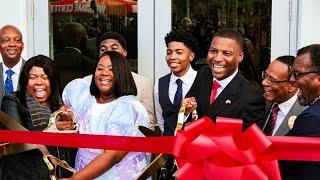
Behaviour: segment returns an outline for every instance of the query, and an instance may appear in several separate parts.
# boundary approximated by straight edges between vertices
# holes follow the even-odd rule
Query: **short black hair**
[[[196,54],[198,53],[198,43],[195,37],[191,34],[184,30],[173,30],[166,34],[165,40],[166,46],[167,48],[169,43],[174,41],[179,42],[181,42]]]
[[[286,55],[278,57],[275,59],[283,63],[288,65],[289,67],[293,65],[295,58],[294,56],[290,55]]]
[[[242,37],[240,33],[237,31],[231,28],[222,28],[224,29],[220,29],[215,33],[214,34],[212,38],[213,40],[216,37],[228,38],[229,39],[235,40],[238,45],[240,49],[240,51],[243,51],[244,42]]]
[[[103,34],[99,36],[98,40],[98,44],[96,45],[100,46],[101,42],[107,39],[114,39],[118,41],[125,50],[127,50],[127,44],[125,38],[119,33],[112,31],[108,31],[110,32],[103,33]],[[100,49],[99,47],[98,49]]]
[[[288,73],[289,77],[288,77],[290,80],[291,74],[290,67],[292,66],[295,60],[295,57],[290,55],[285,55],[283,56],[278,57],[274,60],[277,60],[288,66]]]
[[[309,53],[312,65],[318,70],[320,70],[320,44],[311,44],[313,45],[306,46],[298,50],[297,55],[298,56],[300,56],[304,54]]]
[[[121,54],[117,52],[113,51],[106,51],[99,57],[99,61],[97,62],[96,62],[93,73],[92,80],[90,86],[90,91],[91,95],[95,96],[99,96],[100,95],[100,91],[96,85],[95,80],[95,73],[97,66],[101,58],[105,56],[109,56],[112,64],[113,74],[113,87],[115,99],[125,95],[137,95],[137,90],[136,85],[132,76],[129,64],[125,57]]]
[[[51,90],[51,95],[49,98],[49,102],[51,111],[55,111],[58,110],[61,105],[61,97],[59,93],[59,76],[56,70],[54,65],[54,61],[48,57],[43,55],[39,55],[32,57],[27,61],[25,63],[20,74],[18,85],[19,83],[19,88],[17,92],[17,96],[23,104],[26,104],[26,99],[25,95],[27,90],[27,86],[29,77],[29,73],[32,68],[34,66],[42,68],[49,79]]]
[[[61,36],[62,41],[62,45],[64,48],[67,47],[73,47],[78,48],[82,51],[84,51],[86,47],[87,39],[87,33],[85,28],[82,24],[75,22],[72,22],[65,24],[62,29]]]

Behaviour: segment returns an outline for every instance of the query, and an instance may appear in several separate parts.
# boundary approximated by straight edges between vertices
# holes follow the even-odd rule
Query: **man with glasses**
[[[290,136],[299,136],[320,137],[320,69],[320,44],[314,44],[302,48],[298,51],[296,59],[291,69],[293,74],[290,80],[293,81],[293,85],[299,89],[297,94],[299,103],[304,106],[309,106],[299,115],[297,117],[292,128],[287,135]],[[281,167],[283,179],[309,179],[307,180],[316,179],[320,179],[320,163],[318,162],[285,161]]]
[[[296,116],[301,113],[304,108],[298,103],[297,96],[297,88],[293,86],[292,82],[290,82],[290,77],[291,75],[290,68],[296,58],[293,56],[281,56],[272,61],[269,65],[267,69],[263,74],[263,78],[262,85],[264,89],[264,97],[267,102],[266,113],[266,122],[263,128],[264,133],[269,136],[282,136],[288,133],[289,129],[288,123],[288,119],[292,116]]]

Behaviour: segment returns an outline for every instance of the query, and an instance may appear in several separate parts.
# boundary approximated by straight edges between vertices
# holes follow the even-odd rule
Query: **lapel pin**
[[[231,104],[231,101],[230,100],[226,100],[225,103],[227,104]]]

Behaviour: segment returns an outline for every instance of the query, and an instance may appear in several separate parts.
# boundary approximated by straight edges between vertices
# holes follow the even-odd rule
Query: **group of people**
[[[209,116],[213,121],[219,116],[243,119],[243,131],[253,124],[258,125],[267,136],[309,136],[316,137],[320,136],[320,61],[320,44],[315,44],[304,47],[299,50],[296,57],[288,55],[278,57],[271,62],[263,75],[262,85],[264,89],[263,96],[256,89],[239,71],[239,65],[243,59],[243,39],[237,31],[228,28],[220,29],[213,35],[207,56],[208,66],[203,67],[198,71],[192,70],[191,63],[195,57],[198,50],[198,44],[195,38],[189,33],[183,30],[172,30],[164,37],[167,48],[165,59],[171,72],[157,80],[154,87],[151,81],[144,77],[131,71],[127,59],[126,40],[117,32],[108,32],[100,36],[97,40],[99,57],[94,66],[91,75],[76,79],[67,83],[61,95],[59,91],[61,82],[53,61],[48,57],[41,55],[33,57],[26,61],[21,58],[21,53],[24,47],[21,32],[15,26],[7,25],[0,29],[0,51],[2,58],[0,78],[1,88],[0,92],[1,104],[1,109],[13,119],[31,131],[43,131],[48,125],[53,112],[57,111],[54,125],[58,132],[70,131],[85,134],[99,134],[129,136],[143,136],[137,126],[147,126],[154,130],[158,125],[163,135],[173,135],[177,124],[178,113],[181,106],[185,107],[185,124],[191,120],[190,112],[197,110],[199,117]],[[148,164],[148,156],[144,153],[107,150],[97,150],[85,148],[73,149],[53,147],[47,147],[50,153],[64,159],[79,171],[72,176],[62,171],[56,174],[59,178],[72,179],[135,179]],[[0,179],[49,179],[50,174],[39,150],[35,150],[0,157]],[[320,179],[320,162],[302,162],[284,161],[279,163],[283,179]],[[173,179],[173,163],[169,161],[163,169],[167,179]],[[292,127],[287,124],[293,115],[296,118]],[[73,119],[77,120],[77,126],[75,126]],[[2,123],[1,128],[7,128]]]

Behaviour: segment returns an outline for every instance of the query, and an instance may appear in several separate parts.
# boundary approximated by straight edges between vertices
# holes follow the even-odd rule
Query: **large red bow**
[[[184,131],[179,131],[177,137],[174,149],[174,154],[180,168],[177,175],[182,179],[269,179],[281,179],[279,171],[276,157],[271,157],[264,153],[271,145],[271,142],[256,125],[251,126],[242,134],[242,121],[236,119],[224,118],[217,118],[215,125],[207,116],[187,126]]]
[[[166,153],[175,155],[180,168],[178,174],[179,179],[281,179],[278,168],[277,160],[291,160],[320,161],[320,142],[319,138],[305,137],[281,137],[265,136],[256,125],[249,127],[246,131],[242,133],[242,121],[237,119],[224,118],[218,117],[215,124],[207,116],[190,124],[183,130],[179,131],[176,137],[133,137],[79,134],[62,134],[38,132],[5,130],[0,130],[0,141],[14,143],[22,143],[43,144],[53,146],[75,147],[105,149],[143,152]]]

